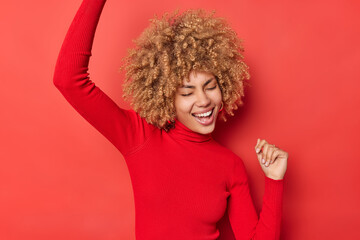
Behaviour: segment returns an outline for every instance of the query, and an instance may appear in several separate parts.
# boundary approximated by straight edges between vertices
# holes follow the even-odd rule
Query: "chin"
[[[209,134],[213,132],[215,128],[215,124],[213,125],[207,126],[205,127],[201,126],[196,129],[195,132],[202,134]]]

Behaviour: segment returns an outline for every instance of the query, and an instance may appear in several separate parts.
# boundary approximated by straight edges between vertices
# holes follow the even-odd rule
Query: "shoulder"
[[[219,153],[234,161],[236,159],[241,161],[240,157],[237,155],[232,151],[228,148],[224,146],[218,142],[216,140],[212,139],[211,143],[214,150]]]
[[[234,153],[233,151],[217,142],[214,138],[211,142],[212,145],[211,148],[213,152],[214,156],[215,156],[221,160],[222,164],[226,165],[226,166],[232,173],[237,168],[244,169],[245,171],[245,166],[243,161],[241,157]]]
[[[245,166],[243,161],[241,158],[228,148],[222,145],[214,140],[213,143],[213,149],[217,152],[213,155],[216,155],[221,162],[222,167],[226,169],[227,181],[227,185],[229,189],[231,189],[235,186],[239,184],[242,184],[247,182],[247,174]]]
[[[133,123],[135,123],[135,126],[138,128],[150,131],[152,131],[158,128],[151,124],[146,121],[145,118],[141,117],[139,113],[138,113],[132,109],[128,109],[130,110],[127,110],[127,117],[130,118]]]

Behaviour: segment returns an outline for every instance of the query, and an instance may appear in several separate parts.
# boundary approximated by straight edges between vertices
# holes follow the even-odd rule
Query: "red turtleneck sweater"
[[[217,224],[222,217],[227,214],[235,239],[279,239],[283,184],[283,180],[273,180],[265,177],[265,190],[262,209],[259,220],[254,208],[249,191],[246,172],[242,160],[230,151],[220,145],[212,139],[211,135],[202,135],[190,130],[181,123],[177,121],[174,128],[167,132],[161,130],[148,123],[132,110],[125,110],[120,108],[88,78],[88,65],[95,31],[105,0],[83,0],[63,43],[56,66],[54,78],[54,83],[70,104],[91,124],[107,138],[124,155],[131,178],[133,188],[135,204],[135,228],[137,240],[218,239],[220,232]]]

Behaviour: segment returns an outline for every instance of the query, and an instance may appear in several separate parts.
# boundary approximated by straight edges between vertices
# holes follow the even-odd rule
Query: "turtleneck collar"
[[[174,128],[170,129],[168,133],[172,136],[180,139],[192,142],[206,142],[212,139],[211,133],[207,134],[202,134],[195,132],[191,130],[179,121],[176,118]]]

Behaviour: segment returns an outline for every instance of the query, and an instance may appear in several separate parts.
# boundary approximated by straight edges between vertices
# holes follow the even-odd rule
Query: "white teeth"
[[[210,111],[209,111],[205,113],[198,114],[194,114],[194,116],[199,117],[207,117],[211,115],[212,111],[211,109]]]

